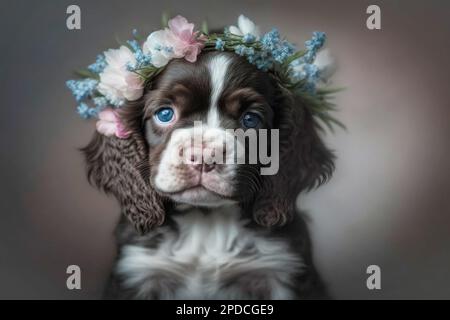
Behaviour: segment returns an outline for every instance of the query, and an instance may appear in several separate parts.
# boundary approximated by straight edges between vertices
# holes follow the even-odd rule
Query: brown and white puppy
[[[125,216],[134,224],[135,228],[124,217],[117,227],[118,255],[106,292],[106,298],[177,299],[276,299],[323,298],[327,296],[321,281],[314,267],[310,250],[310,241],[303,215],[295,210],[295,201],[299,193],[319,185],[328,179],[333,169],[333,155],[324,145],[318,135],[312,115],[304,103],[279,86],[270,73],[259,71],[243,58],[231,53],[201,53],[196,63],[174,59],[153,82],[147,85],[144,96],[138,101],[128,103],[121,109],[121,119],[132,133],[129,139],[123,140],[96,134],[91,142],[84,150],[87,161],[89,178],[94,184],[117,197]],[[221,153],[227,159],[234,157],[235,149],[222,148],[229,137],[225,129],[259,130],[264,129],[279,129],[279,171],[274,175],[260,175],[261,164],[216,163],[207,159],[207,154]],[[201,120],[202,131],[195,130],[194,124]],[[176,161],[188,151],[188,161]]]

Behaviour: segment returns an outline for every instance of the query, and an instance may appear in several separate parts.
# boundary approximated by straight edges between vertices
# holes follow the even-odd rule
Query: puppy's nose
[[[206,164],[208,163],[201,162],[203,163],[191,164],[191,167],[198,171],[206,173],[214,170],[216,166],[216,163]],[[194,163],[195,160],[194,159],[192,163]]]
[[[202,172],[209,172],[215,169],[216,164],[215,163],[209,164],[204,163],[203,166],[202,170],[204,171]]]
[[[209,172],[213,171],[216,167],[216,162],[212,161],[207,161],[204,156],[203,153],[205,148],[201,147],[202,148],[193,148],[193,146],[190,150],[190,157],[189,155],[187,164],[192,168],[197,171],[206,173]],[[211,160],[213,159],[208,159]]]

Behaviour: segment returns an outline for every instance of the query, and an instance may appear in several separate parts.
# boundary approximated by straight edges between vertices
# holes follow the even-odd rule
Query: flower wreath
[[[221,33],[209,34],[205,23],[202,31],[194,31],[194,25],[181,16],[168,20],[164,29],[152,32],[146,39],[142,39],[135,29],[133,33],[133,40],[128,41],[118,49],[110,49],[97,56],[96,62],[76,73],[81,79],[67,81],[66,85],[72,92],[78,104],[77,111],[82,118],[98,118],[97,130],[104,135],[126,138],[128,133],[119,121],[116,112],[125,102],[139,99],[143,94],[145,86],[161,72],[170,60],[183,58],[190,62],[195,62],[201,51],[230,51],[244,57],[259,69],[271,73],[283,88],[291,91],[306,101],[316,120],[316,124],[321,128],[320,121],[333,131],[333,125],[344,126],[329,113],[336,109],[328,99],[336,90],[319,87],[320,83],[326,83],[326,77],[330,72],[329,57],[325,51],[317,53],[323,46],[326,38],[324,32],[314,32],[312,38],[305,42],[305,50],[297,51],[295,45],[281,37],[277,29],[273,29],[261,36],[258,27],[249,19],[242,15],[238,19],[238,26],[230,26]],[[323,59],[319,59],[319,54],[323,54]]]

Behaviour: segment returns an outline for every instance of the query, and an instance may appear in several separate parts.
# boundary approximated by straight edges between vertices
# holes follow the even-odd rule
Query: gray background
[[[349,129],[326,137],[327,143],[338,153],[337,169],[330,183],[316,191],[300,197],[301,206],[309,210],[317,263],[335,298],[450,298],[450,215],[449,154],[450,114],[448,76],[450,49],[450,4],[444,1],[238,1],[6,1],[0,3],[1,126],[0,259],[0,298],[98,298],[115,254],[112,231],[118,216],[118,207],[114,199],[106,197],[87,184],[81,155],[76,149],[85,145],[94,131],[94,123],[82,120],[75,114],[75,103],[63,82],[71,76],[71,70],[88,65],[104,49],[117,46],[114,38],[127,39],[133,27],[146,32],[159,27],[160,14],[163,9],[182,14],[197,23],[207,17],[212,27],[220,27],[234,23],[240,13],[247,14],[266,30],[276,25],[290,40],[302,44],[314,29],[325,31],[329,37],[328,46],[336,57],[340,68],[333,83],[348,88],[336,98],[341,110],[338,115]],[[382,31],[370,31],[365,28],[366,7],[374,2],[382,7]],[[71,263],[82,267],[82,291],[68,291],[65,286],[65,269]],[[66,7],[74,2],[82,8],[82,31],[68,31],[65,25]],[[372,263],[382,267],[382,291],[368,291],[365,285],[366,267]]]

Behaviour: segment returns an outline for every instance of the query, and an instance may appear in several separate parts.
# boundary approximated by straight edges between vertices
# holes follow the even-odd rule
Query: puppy
[[[116,230],[118,250],[117,258],[105,292],[106,299],[318,299],[327,297],[326,291],[313,263],[310,240],[304,216],[295,210],[295,202],[299,192],[319,186],[332,175],[334,157],[321,140],[311,113],[304,101],[282,88],[271,74],[261,71],[236,54],[223,52],[201,53],[194,64],[178,59],[171,61],[152,83],[147,84],[144,95],[140,100],[129,102],[120,109],[120,118],[131,134],[127,140],[97,134],[84,150],[90,180],[101,189],[116,196],[124,214]],[[275,175],[261,175],[262,162],[238,164],[231,161],[223,163],[208,161],[206,154],[220,153],[227,159],[235,158],[236,149],[222,147],[230,137],[226,129],[279,131],[279,169]],[[196,130],[194,125],[201,121],[201,131]],[[187,160],[180,163],[180,157]]]

